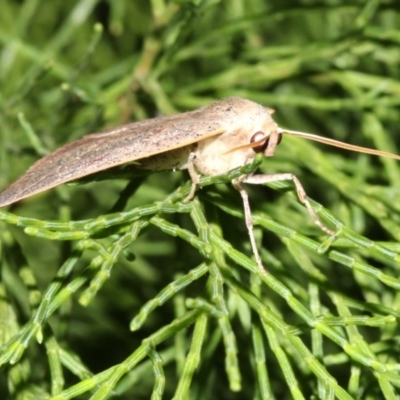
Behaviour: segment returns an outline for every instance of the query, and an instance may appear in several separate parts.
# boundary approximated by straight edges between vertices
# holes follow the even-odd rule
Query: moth
[[[400,156],[381,151],[360,147],[312,134],[279,128],[272,117],[273,111],[254,102],[238,97],[230,97],[193,111],[169,116],[165,116],[129,124],[99,133],[89,134],[78,140],[65,145],[44,157],[32,165],[27,172],[0,194],[0,208],[59,185],[120,165],[135,162],[139,168],[157,171],[170,169],[174,170],[187,169],[192,181],[192,187],[190,193],[185,200],[190,200],[194,195],[201,175],[219,175],[246,164],[251,163],[257,153],[262,153],[267,157],[273,156],[283,134],[291,135],[359,152],[392,158],[400,160]],[[249,202],[247,193],[243,187],[242,183],[262,184],[289,179],[294,184],[300,201],[305,205],[312,219],[322,230],[331,235],[336,235],[319,220],[307,198],[306,192],[297,177],[291,173],[277,173],[275,174],[255,174],[242,176],[232,182],[234,186],[240,193],[243,199],[245,219],[255,259],[261,270],[265,273],[255,242]]]

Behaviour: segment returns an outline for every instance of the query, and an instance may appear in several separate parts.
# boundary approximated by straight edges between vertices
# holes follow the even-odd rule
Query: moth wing
[[[221,134],[225,131],[218,120],[204,120],[204,116],[198,110],[182,114],[152,119],[123,126],[100,133],[92,134],[85,136],[81,139],[65,145],[34,163],[24,174],[0,194],[0,207],[7,205],[67,182],[113,167],[189,145],[206,138]]]

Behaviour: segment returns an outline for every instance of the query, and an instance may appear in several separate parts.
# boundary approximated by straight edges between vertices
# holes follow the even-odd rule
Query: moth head
[[[283,129],[279,127],[268,132],[256,131],[250,138],[250,142],[229,150],[228,153],[244,149],[251,148],[257,154],[262,153],[266,156],[270,156],[274,155],[276,147],[278,146],[282,139],[282,135],[285,134],[302,138],[318,142],[351,151],[400,160],[400,155],[395,154],[383,151],[354,145],[310,133]]]
[[[284,129],[278,127],[271,116],[275,110],[262,107],[257,104],[250,101],[238,98],[231,98],[226,101],[235,102],[235,105],[243,111],[242,117],[252,116],[244,120],[243,130],[247,132],[246,138],[242,137],[242,144],[229,149],[223,154],[228,154],[247,149],[251,149],[255,153],[262,153],[266,156],[273,156],[276,148],[281,141],[283,134],[294,136],[322,143],[351,151],[396,159],[400,161],[400,156],[398,155],[382,151],[349,144],[332,139],[317,135],[303,132]],[[236,108],[230,105],[230,109]],[[254,118],[255,114],[259,118]],[[236,104],[238,101],[241,104]],[[243,142],[244,139],[247,143]]]

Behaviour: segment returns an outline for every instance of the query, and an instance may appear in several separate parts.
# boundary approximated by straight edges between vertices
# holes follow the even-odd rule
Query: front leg
[[[197,171],[196,170],[195,164],[196,154],[192,151],[189,155],[187,163],[187,167],[192,183],[190,191],[183,201],[183,202],[187,202],[193,199],[194,196],[198,185],[200,181],[200,177]]]
[[[299,200],[305,205],[314,223],[319,227],[325,232],[332,236],[337,234],[331,230],[324,225],[319,219],[312,207],[308,199],[305,191],[302,185],[298,179],[294,174],[290,173],[277,173],[275,174],[262,174],[247,176],[242,179],[242,182],[253,184],[262,184],[280,181],[285,181],[289,180],[293,182],[295,186]]]
[[[248,232],[253,253],[255,257],[258,266],[262,274],[266,274],[266,271],[262,263],[261,258],[259,254],[255,238],[254,236],[253,225],[250,206],[247,191],[242,187],[241,182],[248,177],[246,176],[242,176],[237,179],[233,180],[232,183],[235,189],[238,190],[242,198],[244,211],[245,221]]]

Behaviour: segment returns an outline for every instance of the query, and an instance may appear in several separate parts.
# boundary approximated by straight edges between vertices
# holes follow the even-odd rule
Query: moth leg
[[[197,155],[193,152],[191,152],[188,158],[187,167],[192,183],[190,191],[183,201],[183,202],[187,202],[193,199],[194,196],[198,185],[200,181],[200,179],[199,175],[196,170],[194,161]]]
[[[264,274],[266,274],[266,271],[262,263],[261,258],[259,254],[253,230],[253,225],[250,206],[247,192],[242,186],[240,182],[241,178],[231,181],[236,190],[238,190],[242,198],[243,202],[244,212],[246,225],[251,244],[252,250],[256,260],[256,262],[260,270]]]
[[[308,199],[305,191],[302,185],[298,179],[294,174],[290,173],[278,173],[276,174],[262,174],[250,176],[246,176],[243,180],[243,182],[254,184],[262,184],[274,182],[279,181],[289,180],[293,182],[295,186],[299,200],[305,205],[314,223],[322,230],[332,236],[337,234],[331,230],[324,225],[320,220],[313,209]]]

